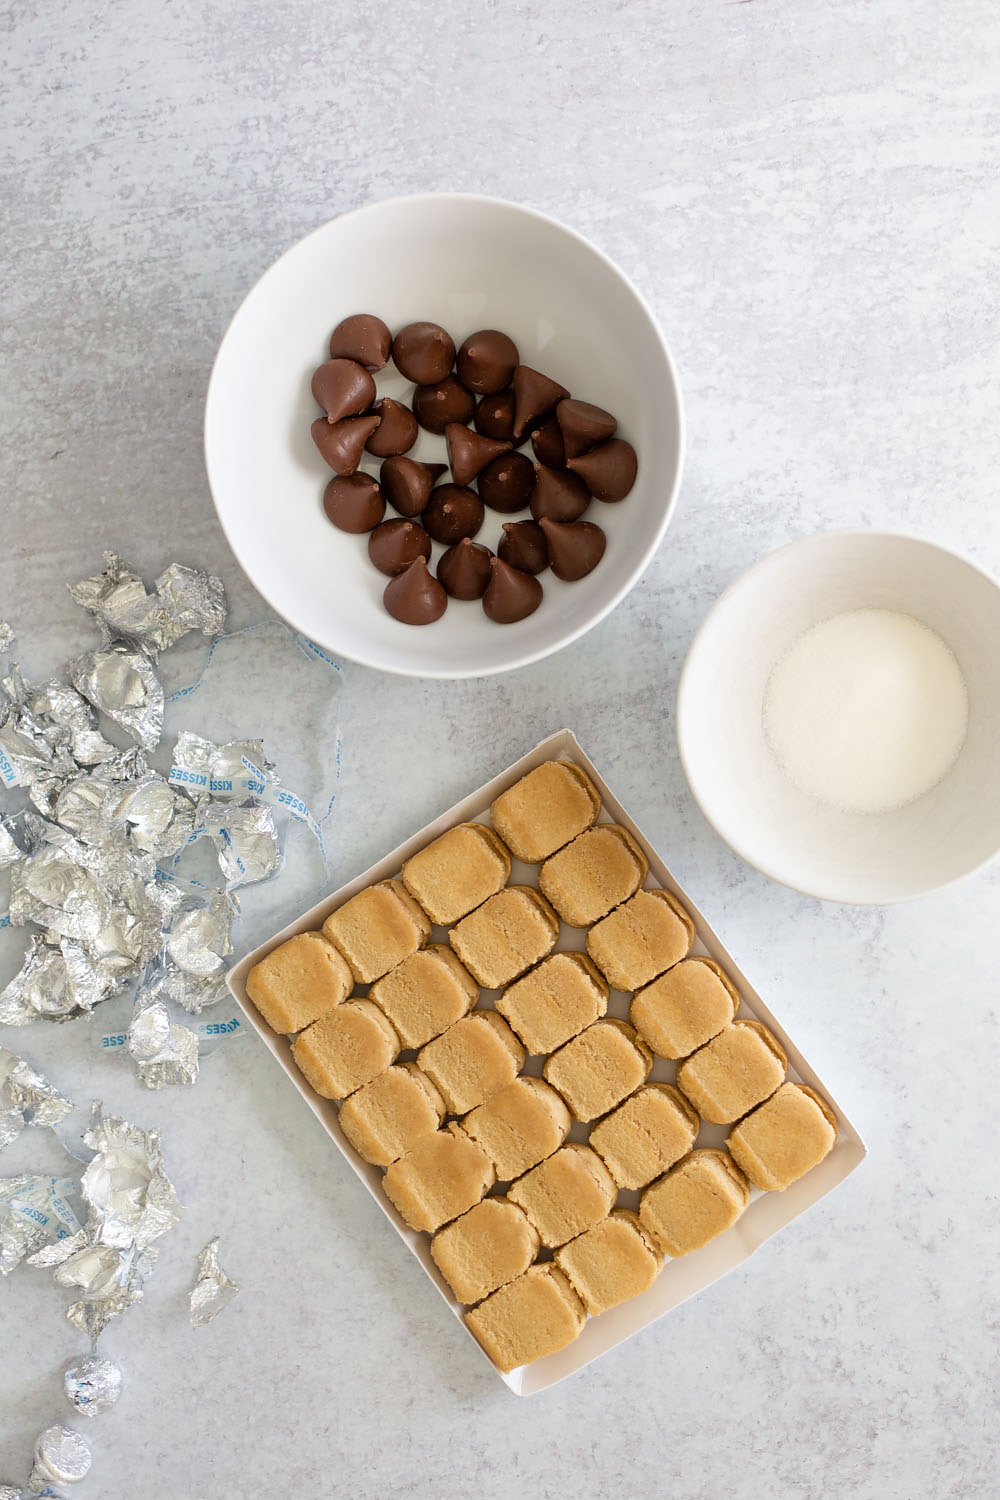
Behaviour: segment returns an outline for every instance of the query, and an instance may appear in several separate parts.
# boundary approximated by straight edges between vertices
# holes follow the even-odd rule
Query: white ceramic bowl
[[[680,680],[677,709],[678,744],[690,786],[708,821],[739,855],[770,877],[807,894],[836,902],[881,905],[915,898],[958,879],[1000,851],[1000,587],[974,566],[938,546],[907,536],[866,531],[820,533],[779,549],[750,568],[716,602],[693,641]],[[851,815],[819,803],[793,786],[778,769],[765,743],[761,723],[762,700],[772,665],[805,629],[838,613],[864,607],[891,609],[922,620],[949,645],[961,665],[970,695],[967,741],[952,769],[934,789],[904,808],[880,815]]]
[[[390,199],[342,216],[305,237],[268,270],[240,306],[220,346],[208,392],[205,429],[206,467],[219,518],[240,564],[261,593],[284,618],[320,645],[364,664],[407,675],[457,678],[501,672],[540,659],[577,638],[603,618],[639,579],[663,535],[674,508],[682,464],[683,433],[679,389],[666,345],[643,299],[613,263],[573,231],[540,214],[504,201],[469,195],[428,195]],[[368,562],[366,536],[350,536],[331,527],[320,504],[330,473],[316,451],[308,430],[318,411],[310,392],[310,373],[328,354],[329,331],[345,316],[361,311],[377,312],[394,329],[417,318],[440,322],[459,341],[480,327],[498,327],[516,339],[523,361],[544,370],[581,398],[611,409],[639,455],[639,475],[632,493],[619,505],[592,504],[587,514],[607,531],[608,549],[594,573],[572,585],[543,574],[544,600],[535,615],[508,627],[489,622],[478,603],[451,602],[442,620],[422,628],[404,626],[387,615],[380,600],[387,580]],[[392,369],[376,377],[380,394],[406,397],[413,387]],[[412,457],[443,459],[444,440],[422,432]],[[490,511],[478,540],[494,547],[506,519]]]

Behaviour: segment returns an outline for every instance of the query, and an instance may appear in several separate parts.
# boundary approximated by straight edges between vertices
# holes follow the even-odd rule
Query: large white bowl
[[[614,264],[577,234],[540,213],[487,197],[443,194],[396,198],[346,214],[308,235],[267,271],[240,306],[223,340],[210,378],[204,442],[209,482],[222,525],[241,566],[272,607],[317,644],[368,665],[407,675],[457,678],[497,673],[540,659],[574,640],[602,619],[638,580],[664,534],[675,504],[682,463],[683,433],[679,389],[666,345],[643,299]],[[380,600],[387,580],[367,560],[367,538],[340,533],[327,522],[320,501],[330,473],[316,451],[308,430],[318,411],[310,392],[310,373],[326,357],[331,328],[345,316],[362,310],[378,313],[393,329],[418,318],[438,321],[459,341],[480,327],[498,327],[516,339],[523,361],[544,370],[581,398],[612,409],[639,456],[639,475],[632,493],[619,505],[592,504],[587,515],[607,531],[608,549],[598,568],[580,583],[562,584],[546,571],[543,603],[534,615],[509,627],[488,621],[479,604],[452,601],[443,619],[422,629],[403,625],[387,615]],[[413,457],[443,459],[444,441],[422,432]],[[413,388],[396,373],[377,377],[380,394],[407,396]],[[495,547],[503,518],[490,511],[478,540]]]
[[[681,759],[695,797],[712,826],[740,856],[769,876],[808,895],[845,903],[881,905],[916,898],[966,875],[1000,851],[1000,587],[976,567],[940,547],[903,535],[863,531],[822,533],[780,548],[746,571],[715,603],[691,646],[678,686],[677,731]],[[864,607],[891,609],[922,620],[949,645],[961,665],[970,695],[967,741],[952,769],[936,787],[907,807],[880,815],[851,815],[819,803],[792,785],[775,765],[762,733],[761,712],[765,686],[774,663],[805,629],[838,613]]]

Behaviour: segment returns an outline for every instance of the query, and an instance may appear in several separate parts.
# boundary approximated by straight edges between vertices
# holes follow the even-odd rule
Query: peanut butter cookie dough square
[[[487,989],[498,989],[510,983],[529,968],[551,952],[559,936],[559,920],[547,900],[530,886],[513,885],[496,894],[457,924],[451,931],[451,944],[459,958],[480,985]]]
[[[832,1109],[820,1095],[805,1085],[787,1081],[769,1098],[730,1131],[728,1144],[733,1157],[755,1186],[763,1190],[781,1191],[822,1161],[832,1148],[837,1138],[837,1122]]]
[[[555,1252],[554,1263],[565,1274],[590,1315],[597,1315],[649,1289],[662,1267],[662,1253],[642,1229],[638,1214],[618,1208],[605,1219]]]
[[[344,1098],[371,1080],[394,1062],[399,1052],[399,1041],[394,1029],[378,1007],[366,998],[344,1002],[303,1030],[292,1044],[292,1055],[296,1064],[315,1091],[323,1097],[336,1100]]]
[[[530,772],[495,800],[490,810],[493,826],[516,858],[528,863],[536,863],[546,858],[593,824],[600,813],[601,801],[598,792],[584,771],[572,762],[549,761]]]
[[[608,1167],[620,1189],[639,1189],[667,1170],[692,1149],[702,1122],[681,1091],[669,1084],[656,1082],[647,1084],[593,1126],[589,1142]]]
[[[352,990],[354,981],[350,968],[341,953],[318,932],[305,932],[292,937],[274,949],[249,971],[246,983],[247,995],[270,1027],[276,1032],[288,1034],[297,1032],[345,1000]]]
[[[508,1182],[520,1176],[556,1151],[564,1142],[572,1123],[570,1112],[560,1095],[543,1080],[523,1075],[466,1115],[462,1123],[465,1130],[487,1153],[494,1165],[498,1180]]]
[[[510,875],[511,861],[507,848],[490,827],[478,823],[465,823],[450,829],[409,859],[403,866],[402,877],[405,886],[435,924],[451,926],[504,887]]]
[[[574,927],[586,927],[597,922],[630,897],[642,886],[648,872],[648,862],[639,845],[627,830],[614,824],[601,824],[579,835],[566,847],[544,861],[539,872],[539,888],[563,921]]]
[[[405,1048],[418,1048],[442,1033],[471,1010],[479,996],[478,986],[451,948],[444,944],[431,944],[412,954],[371,986],[369,995],[384,1011],[396,1029]]]
[[[387,880],[360,891],[326,919],[322,929],[324,937],[342,953],[358,983],[372,983],[428,942],[432,924],[400,880]]]
[[[749,1202],[750,1190],[746,1177],[725,1150],[703,1148],[693,1152],[645,1190],[640,1201],[639,1217],[643,1229],[665,1254],[678,1257],[700,1248],[737,1222]]]
[[[446,1103],[449,1113],[464,1114],[478,1106],[516,1078],[525,1060],[524,1049],[503,1017],[493,1011],[483,1010],[468,1015],[423,1047],[418,1055],[418,1063],[436,1085]]]
[[[508,1190],[508,1197],[525,1211],[547,1248],[555,1248],[588,1229],[609,1213],[617,1192],[613,1178],[597,1154],[584,1143],[568,1142],[552,1155],[512,1184]]]
[[[389,1067],[355,1092],[342,1105],[339,1114],[340,1126],[351,1145],[366,1162],[384,1167],[414,1148],[418,1142],[438,1129],[446,1114],[445,1104],[434,1084],[415,1063],[408,1062]]]
[[[434,1235],[431,1245],[431,1254],[459,1302],[474,1304],[523,1273],[531,1265],[540,1246],[538,1234],[521,1208],[502,1197],[488,1197]]]
[[[695,936],[694,921],[677,900],[667,891],[657,889],[639,891],[591,928],[587,937],[587,952],[613,989],[633,992],[687,956]]]
[[[589,1122],[611,1110],[648,1079],[653,1059],[652,1054],[633,1027],[620,1019],[605,1018],[596,1022],[551,1055],[543,1066],[543,1076],[563,1096],[577,1120]]]
[[[522,1276],[495,1292],[465,1315],[466,1324],[497,1368],[505,1373],[562,1349],[578,1336],[587,1320],[583,1305],[561,1271],[551,1263],[531,1266]]]
[[[629,1019],[657,1055],[671,1060],[686,1057],[708,1042],[733,1020],[740,1006],[740,996],[724,971],[711,959],[697,956],[683,960],[634,995],[630,1006]]]
[[[494,1170],[485,1152],[453,1123],[419,1142],[409,1153],[391,1164],[383,1176],[383,1190],[411,1229],[433,1233],[446,1223],[464,1213],[483,1198],[495,1181]]]
[[[606,1013],[609,989],[606,981],[590,959],[577,951],[552,954],[502,993],[496,1002],[497,1010],[504,1015],[531,1054],[544,1055],[553,1051]]]
[[[732,1022],[708,1043],[677,1066],[677,1084],[704,1120],[714,1124],[730,1124],[775,1092],[785,1078],[787,1058],[779,1042],[765,1026],[751,1019]]]

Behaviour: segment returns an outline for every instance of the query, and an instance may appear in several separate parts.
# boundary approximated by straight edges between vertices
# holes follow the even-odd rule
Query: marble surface
[[[195,5],[186,0],[24,3],[8,17],[3,111],[6,350],[0,612],[14,619],[31,673],[55,669],[87,634],[64,588],[115,545],[152,574],[175,556],[222,572],[239,626],[268,615],[229,555],[206,492],[199,441],[210,359],[236,304],[279,251],[335,213],[401,190],[474,189],[522,200],[563,218],[618,260],[650,300],[678,355],[689,417],[690,454],[677,518],[646,577],[600,628],[556,658],[498,681],[439,684],[293,664],[280,638],[245,638],[182,715],[210,733],[263,731],[290,784],[333,806],[331,879],[345,878],[554,728],[570,724],[867,1137],[871,1158],[843,1187],[727,1279],[567,1384],[522,1403],[484,1366],[264,1050],[249,1040],[218,1052],[194,1092],[144,1093],[123,1063],[96,1050],[83,1023],[9,1035],[68,1092],[159,1127],[186,1212],[141,1303],[110,1329],[105,1347],[126,1369],[128,1389],[117,1410],[89,1425],[96,1458],[79,1500],[346,1493],[360,1500],[644,1496],[885,1500],[975,1500],[998,1494],[996,1417],[1000,1230],[991,1109],[1000,1053],[994,958],[1000,865],[916,905],[882,911],[829,908],[770,884],[720,845],[691,802],[673,748],[673,691],[690,636],[718,591],[766,549],[819,528],[862,524],[913,530],[1000,571],[996,389],[1000,223],[996,67],[1000,20],[988,0],[861,0],[804,9],[792,0],[473,3]],[[24,1477],[38,1428],[62,1416],[58,1371],[81,1344],[48,1277],[21,1268],[0,1287],[0,1481]],[[296,831],[285,877],[248,897],[240,942],[248,947],[326,884],[316,854]],[[243,1294],[216,1324],[195,1333],[185,1317],[195,1253],[214,1233]],[[6,1153],[3,1171],[58,1161],[55,1146],[34,1136]]]

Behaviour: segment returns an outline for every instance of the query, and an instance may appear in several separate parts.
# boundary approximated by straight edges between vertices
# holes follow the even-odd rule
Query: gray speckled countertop
[[[186,1211],[144,1298],[105,1337],[129,1382],[118,1410],[89,1425],[96,1461],[79,1500],[227,1500],[233,1495],[435,1500],[672,1495],[677,1500],[989,1500],[998,1492],[996,1415],[1000,1236],[992,1115],[1000,1051],[994,957],[1000,866],[920,904],[882,911],[828,908],[769,883],[721,846],[691,802],[673,748],[673,693],[691,633],[720,590],[764,550],[818,528],[859,524],[911,529],[999,570],[997,379],[1000,118],[995,93],[1000,18],[987,0],[861,0],[805,10],[793,0],[473,3],[374,6],[130,0],[57,6],[16,5],[5,34],[3,500],[0,613],[14,620],[32,676],[58,667],[79,641],[80,616],[63,588],[115,545],[152,575],[175,555],[223,574],[238,626],[267,614],[228,552],[207,494],[200,449],[202,403],[212,355],[236,304],[280,250],[335,213],[402,190],[475,189],[530,202],[588,234],[634,278],[661,320],[679,360],[689,419],[690,451],[677,519],[642,583],[594,632],[558,657],[504,679],[453,684],[391,679],[346,664],[334,703],[325,669],[290,666],[281,642],[264,642],[183,708],[185,722],[215,733],[263,731],[290,784],[326,798],[338,723],[344,757],[330,829],[336,879],[346,878],[556,727],[570,725],[866,1136],[872,1153],[862,1171],[730,1277],[567,1384],[522,1403],[490,1374],[262,1048],[249,1040],[218,1052],[194,1092],[144,1093],[121,1061],[94,1051],[83,1024],[7,1035],[70,1092],[159,1127]],[[61,1415],[58,1370],[81,1345],[47,1276],[21,1269],[0,1286],[0,1481],[24,1477],[38,1428]],[[324,890],[318,860],[297,831],[286,876],[246,900],[245,946]],[[184,1314],[195,1251],[214,1233],[244,1293],[217,1323],[193,1333]],[[2,1170],[51,1155],[18,1143]]]

